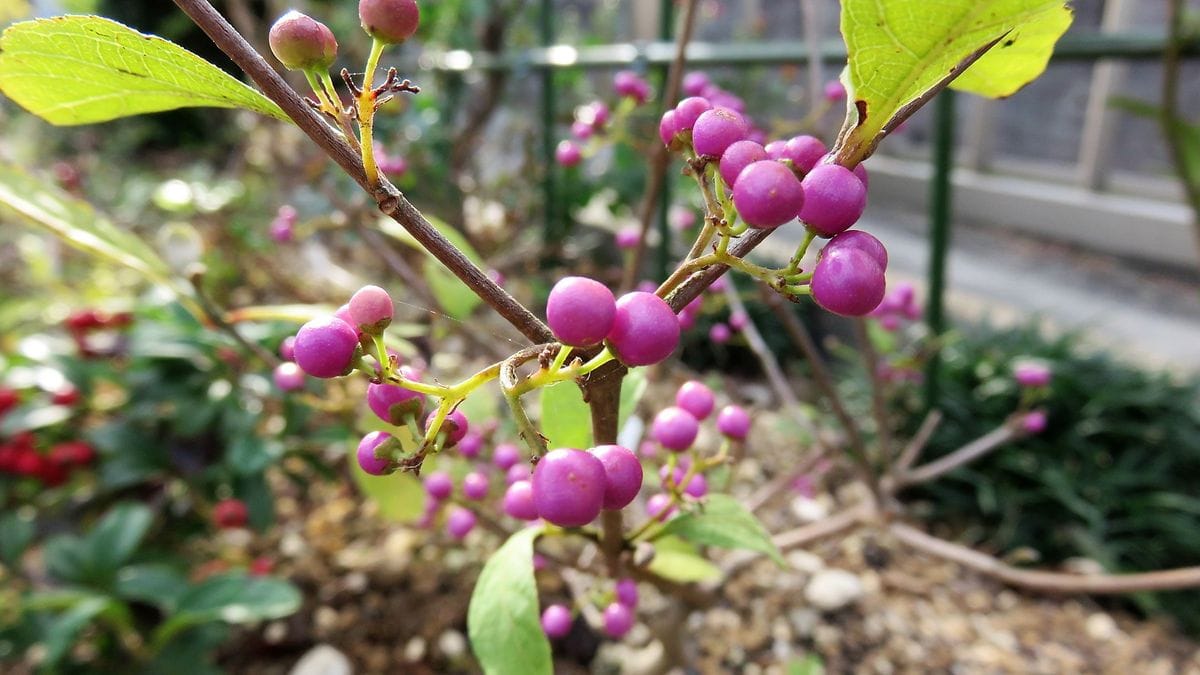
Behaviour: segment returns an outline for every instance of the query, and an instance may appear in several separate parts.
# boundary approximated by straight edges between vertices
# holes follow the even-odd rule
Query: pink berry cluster
[[[559,165],[569,168],[578,165],[587,153],[581,144],[601,140],[613,133],[614,127],[619,128],[624,117],[633,108],[644,105],[651,97],[652,90],[648,82],[632,70],[622,70],[615,74],[613,81],[613,87],[616,94],[621,101],[615,114],[605,102],[597,101],[576,108],[571,130],[572,139],[563,139],[556,148],[555,159]]]
[[[379,170],[388,175],[393,179],[397,179],[403,176],[408,170],[408,162],[403,156],[389,154],[386,149],[382,144],[376,143],[374,146],[374,156]]]
[[[631,578],[622,578],[616,582],[609,602],[602,612],[603,627],[605,634],[614,639],[622,639],[632,628],[635,621],[635,613],[639,599],[636,581]],[[575,622],[570,608],[561,604],[553,604],[546,607],[541,616],[542,629],[549,639],[558,640],[567,636]]]
[[[1052,380],[1053,372],[1049,365],[1043,361],[1032,359],[1020,359],[1013,365],[1013,378],[1021,389],[1021,408],[1027,408],[1044,399]],[[1036,434],[1044,431],[1048,423],[1048,414],[1043,408],[1033,408],[1019,417],[1019,429],[1026,434]]]
[[[278,243],[286,243],[291,242],[294,238],[295,234],[294,230],[298,220],[298,213],[296,209],[289,205],[283,205],[279,207],[275,216],[272,220],[269,227],[269,234],[272,240]]]
[[[922,311],[915,297],[915,291],[913,285],[907,282],[903,282],[896,285],[892,290],[887,293],[882,301],[869,315],[879,323],[880,327],[890,332],[898,331],[906,322],[918,321],[921,317]]]
[[[846,316],[862,316],[873,310],[884,298],[887,251],[873,236],[859,230],[851,231],[863,213],[867,199],[867,173],[861,164],[851,169],[836,163],[824,143],[810,134],[767,142],[741,110],[721,104],[725,99],[704,97],[703,79],[692,73],[693,86],[688,93],[699,91],[663,114],[659,128],[661,141],[669,148],[696,162],[716,164],[716,178],[731,197],[738,216],[751,229],[774,229],[798,218],[814,235],[831,240],[812,272],[811,291],[816,302],[829,311]]]
[[[663,361],[676,349],[680,335],[679,322],[673,310],[664,300],[650,291],[633,291],[617,299],[608,287],[598,281],[585,277],[564,277],[552,288],[547,301],[547,324],[560,342],[571,347],[590,347],[604,342],[616,357],[628,366],[647,366]]]

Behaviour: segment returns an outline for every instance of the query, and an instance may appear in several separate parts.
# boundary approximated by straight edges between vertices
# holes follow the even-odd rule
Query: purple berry
[[[729,146],[721,157],[719,167],[720,174],[727,186],[734,187],[738,177],[745,168],[751,164],[759,161],[768,160],[768,155],[760,144],[747,140],[742,140],[734,143]]]
[[[867,195],[865,186],[851,171],[837,164],[821,164],[807,174],[802,182],[805,198],[799,217],[820,236],[831,237],[848,229],[861,217],[866,204]]]
[[[622,639],[634,625],[634,615],[631,608],[618,602],[614,602],[607,607],[603,613],[604,626],[606,634],[615,639]]]
[[[697,499],[701,499],[707,495],[708,491],[707,481],[704,475],[698,473],[692,476],[683,487],[684,493],[693,498]]]
[[[704,90],[710,86],[711,82],[707,74],[703,72],[697,71],[688,73],[682,79],[682,89],[685,94],[689,96],[700,96]]]
[[[496,446],[493,452],[492,463],[502,470],[507,471],[520,461],[520,451],[518,447],[511,443],[501,443]]]
[[[637,225],[631,225],[618,230],[615,236],[615,245],[622,250],[631,250],[636,248],[641,241],[641,228]]]
[[[855,176],[859,178],[865,188],[869,188],[869,181],[867,169],[863,163],[859,163],[852,170]]]
[[[595,130],[592,125],[582,121],[577,120],[571,124],[571,134],[577,139],[583,141],[587,140],[594,134]]]
[[[814,300],[826,310],[844,316],[864,316],[876,308],[884,298],[885,282],[884,272],[870,254],[855,248],[839,248],[820,257],[813,272],[811,289]]]
[[[767,160],[752,163],[739,174],[733,192],[733,202],[743,220],[751,227],[762,229],[775,228],[795,218],[806,204],[806,192],[793,172],[779,162]]]
[[[287,392],[299,390],[304,388],[305,381],[305,377],[304,373],[298,365],[292,362],[284,362],[275,368],[273,375],[273,379],[276,386],[282,391]]]
[[[392,439],[392,435],[379,431],[375,431],[367,434],[363,437],[358,446],[356,455],[359,466],[367,473],[371,475],[382,475],[388,473],[391,467],[390,459],[377,456],[376,451],[379,446]]]
[[[392,321],[394,309],[392,300],[387,292],[378,286],[368,285],[355,292],[348,303],[348,313],[353,325],[368,334],[377,334],[383,331]]]
[[[462,483],[462,489],[464,496],[468,499],[476,501],[484,499],[487,495],[489,488],[489,481],[485,475],[477,471],[473,471],[464,476]]]
[[[786,141],[778,140],[766,144],[763,149],[767,154],[769,159],[780,160],[784,158],[784,152],[786,148]]]
[[[359,339],[363,336],[363,332],[350,316],[349,307],[348,303],[339,307],[334,313],[334,317],[341,320],[352,328]]]
[[[840,80],[835,79],[827,82],[824,86],[823,93],[826,100],[832,102],[839,101],[845,99],[847,95],[846,88]]]
[[[449,413],[444,420],[439,431],[439,436],[445,437],[445,447],[452,447],[462,440],[469,430],[468,420],[462,412],[456,410]],[[424,430],[428,432],[436,416],[436,412],[430,412],[425,421]]]
[[[672,406],[664,409],[655,416],[651,429],[651,434],[663,447],[676,452],[684,451],[690,448],[696,439],[699,429],[698,419],[684,408]]]
[[[1030,361],[1024,361],[1016,364],[1013,371],[1015,379],[1020,386],[1031,388],[1048,386],[1051,380],[1051,369],[1043,363]]]
[[[677,231],[684,231],[689,229],[695,225],[697,221],[696,212],[688,208],[674,204],[669,211],[668,217],[670,226]]]
[[[822,141],[810,135],[801,135],[788,140],[783,148],[782,159],[790,160],[798,171],[803,174],[810,172],[826,154],[827,149]]]
[[[741,114],[729,108],[717,107],[700,114],[693,127],[693,148],[698,155],[714,158],[720,158],[729,146],[738,141],[746,138],[749,132],[749,126]]]
[[[573,622],[571,611],[565,606],[556,604],[548,607],[543,611],[541,618],[541,625],[546,636],[551,639],[560,639],[564,637],[570,632]]]
[[[588,453],[580,450],[564,448],[553,450],[542,457],[534,469],[532,483],[534,502],[540,517],[561,527],[580,527],[593,521],[601,510],[606,486],[605,468],[599,459]]]
[[[368,385],[367,394],[367,401],[370,408],[380,419],[390,424],[398,426],[404,425],[410,416],[419,416],[422,412],[424,405],[424,398],[421,394],[397,385],[382,383],[373,383]]]
[[[704,420],[712,412],[715,402],[715,398],[711,389],[701,382],[693,380],[685,383],[678,390],[675,399],[676,405],[689,413],[697,420]]]
[[[848,230],[833,237],[820,252],[821,256],[840,248],[854,248],[864,251],[874,259],[881,269],[886,271],[888,263],[888,254],[886,248],[879,240],[872,235],[862,230]]]
[[[454,506],[449,512],[447,518],[447,530],[453,538],[460,540],[466,537],[475,527],[477,520],[476,515],[471,510],[458,506]]]
[[[473,430],[468,432],[456,446],[458,451],[461,456],[467,459],[476,459],[480,454],[483,448],[484,440],[482,436],[477,432]]]
[[[1038,409],[1029,412],[1024,415],[1021,420],[1021,428],[1025,433],[1032,434],[1040,433],[1045,430],[1048,421],[1046,411]]]
[[[562,343],[576,347],[585,347],[601,343],[613,327],[616,305],[611,289],[601,283],[590,278],[573,276],[560,279],[550,292],[547,303],[547,323],[555,335]]]
[[[528,465],[523,463],[511,466],[506,472],[506,484],[509,485],[522,480],[530,480],[531,476],[531,472]]]
[[[438,501],[442,501],[450,497],[453,491],[453,481],[448,473],[441,471],[437,471],[427,475],[424,480],[424,485],[426,493],[433,499]]]
[[[282,341],[279,347],[279,354],[282,359],[286,361],[294,361],[295,336],[287,336]]]
[[[526,480],[518,480],[507,487],[503,501],[503,509],[506,514],[514,518],[525,521],[536,520],[539,516],[533,500],[533,493],[532,484]]]
[[[725,344],[732,338],[732,330],[725,323],[715,323],[710,327],[709,334],[709,340],[716,344]]]
[[[713,108],[712,105],[708,100],[701,97],[693,96],[683,100],[675,107],[675,123],[679,132],[692,130],[698,119],[702,114]]]
[[[646,507],[647,515],[651,518],[661,521],[667,520],[674,512],[676,508],[671,499],[671,495],[664,493],[660,493],[652,496],[648,499]]]
[[[616,301],[616,311],[611,330],[608,335],[608,343],[614,354],[627,366],[643,366],[658,363],[666,359],[678,345],[680,334],[679,322],[669,305],[655,294],[635,291],[625,295]]]
[[[291,242],[294,238],[294,223],[280,218],[276,218],[271,223],[269,230],[269,234],[272,240],[278,243],[286,243]]]
[[[419,26],[420,12],[416,0],[359,0],[359,15],[361,24],[365,32],[373,38],[388,44],[396,44],[404,42],[414,34]]]
[[[601,508],[608,510],[620,510],[632,502],[640,490],[643,480],[643,471],[640,463],[633,451],[618,445],[603,445],[592,448],[589,452],[601,462],[605,470],[605,486]]]
[[[590,122],[594,129],[598,131],[604,128],[607,124],[611,115],[609,107],[604,102],[596,101],[586,108],[588,108],[588,112],[586,116],[580,116],[581,120]]]
[[[735,311],[730,314],[728,321],[729,326],[736,331],[741,331],[749,325],[749,317],[745,312]]]
[[[269,30],[268,43],[273,54],[288,70],[327,70],[335,60],[338,46],[335,37],[327,26],[293,9],[280,17]]]
[[[649,84],[634,72],[629,70],[623,70],[615,74],[613,81],[615,91],[619,96],[634,99],[638,105],[645,103],[648,100],[650,92]]]
[[[561,166],[569,168],[578,165],[582,160],[582,151],[578,145],[568,139],[560,142],[556,148],[555,155],[556,160]]]
[[[677,113],[673,110],[667,110],[660,119],[659,128],[660,138],[665,146],[669,148],[672,146],[677,134],[681,131],[677,121]]]
[[[335,317],[321,317],[305,323],[297,333],[294,348],[296,363],[309,375],[321,378],[329,378],[341,376],[350,373],[359,343],[358,335],[350,325]]]
[[[717,418],[717,428],[720,433],[733,440],[745,440],[750,428],[751,419],[747,411],[739,406],[733,405],[728,405],[721,410]]]
[[[631,578],[624,578],[617,581],[615,588],[615,593],[616,601],[633,610],[637,607],[639,598],[637,584],[635,580]]]

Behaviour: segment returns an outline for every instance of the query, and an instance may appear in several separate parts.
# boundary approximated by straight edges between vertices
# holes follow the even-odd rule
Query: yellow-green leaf
[[[1013,40],[1012,45],[988,56],[982,67],[963,83],[963,89],[991,96],[1010,94],[1041,73],[1057,38],[1072,21],[1064,0],[941,0],[937,3],[908,0],[842,0],[841,26],[847,49],[848,65],[843,77],[849,91],[847,117],[835,149],[840,161],[854,163],[870,156],[881,137],[918,108],[941,87],[977,62],[994,45]]]
[[[265,96],[198,56],[165,39],[143,34],[109,19],[92,16],[65,16],[13,24],[0,37],[0,91],[32,113],[55,125],[91,124],[128,116],[187,107],[242,108],[287,121],[287,115]]]
[[[573,382],[568,381],[545,387],[541,389],[540,405],[541,431],[547,439],[550,448],[566,448],[586,449],[592,446],[592,435],[590,409],[584,401],[579,387]]]
[[[542,528],[527,528],[518,531],[487,561],[477,580],[469,605],[467,622],[470,642],[484,672],[489,675],[549,675],[553,670],[550,645],[541,628],[537,588],[533,566],[533,545]]]

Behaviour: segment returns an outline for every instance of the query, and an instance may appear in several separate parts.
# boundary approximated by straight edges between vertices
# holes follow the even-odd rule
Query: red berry
[[[336,59],[337,43],[333,34],[327,26],[297,11],[292,10],[283,15],[272,25],[268,35],[268,42],[272,52],[283,65],[290,70],[328,70]]]
[[[228,498],[220,501],[213,506],[213,519],[218,528],[231,529],[244,527],[248,520],[248,510],[246,504],[238,498]]]
[[[376,39],[389,44],[397,44],[405,41],[415,33],[420,23],[420,11],[416,0],[359,0],[359,15],[362,27],[367,34]]]

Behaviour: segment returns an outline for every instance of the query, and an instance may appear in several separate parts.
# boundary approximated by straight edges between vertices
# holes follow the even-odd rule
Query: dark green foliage
[[[952,342],[945,350],[942,408],[947,418],[926,452],[927,460],[947,453],[998,425],[1017,406],[1018,390],[1010,375],[1013,361],[1026,355],[1045,359],[1055,371],[1048,402],[1049,426],[1043,434],[1017,442],[906,496],[927,505],[929,522],[956,524],[978,547],[1003,552],[1026,546],[1039,552],[1042,564],[1050,566],[1076,555],[1094,559],[1111,572],[1143,571],[1200,564],[1200,537],[1196,536],[1200,513],[1200,383],[1133,368],[1106,356],[1084,352],[1074,337],[1044,340],[1031,328],[1008,331],[978,330]],[[1142,610],[1169,610],[1191,631],[1200,630],[1200,617],[1194,611],[1200,592],[1143,595],[1135,599]],[[913,405],[907,430],[910,434],[921,418]]]

